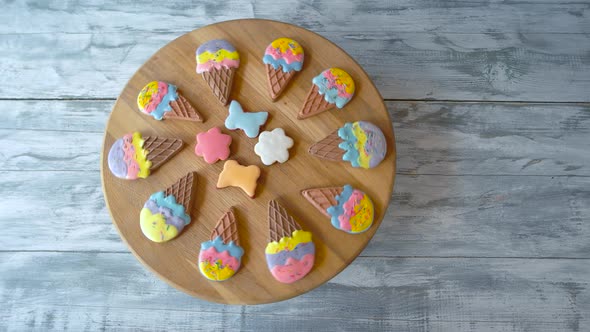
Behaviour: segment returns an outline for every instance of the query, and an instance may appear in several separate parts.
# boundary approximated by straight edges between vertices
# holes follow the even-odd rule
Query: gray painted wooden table
[[[581,331],[590,329],[590,1],[530,0],[516,1],[484,0],[462,1],[401,0],[389,1],[224,1],[108,2],[92,0],[64,1],[5,1],[0,12],[0,108],[7,119],[0,124],[0,226],[0,331],[101,330],[318,330]],[[207,24],[242,17],[270,18],[300,25],[328,37],[356,58],[372,77],[386,100],[397,133],[398,171],[394,195],[383,224],[368,247],[352,265],[327,284],[307,294],[285,302],[258,306],[228,306],[206,303],[176,291],[144,269],[123,244],[112,225],[104,204],[99,181],[99,152],[105,123],[115,98],[133,72],[155,51],[181,34]]]

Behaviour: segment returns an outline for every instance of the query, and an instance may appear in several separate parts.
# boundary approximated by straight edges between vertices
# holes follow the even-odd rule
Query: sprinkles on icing
[[[294,40],[289,38],[278,38],[271,43],[266,49],[263,61],[266,64],[272,65],[275,70],[277,70],[282,67],[283,72],[296,71],[301,71],[304,59],[304,51],[300,44]]]
[[[312,79],[313,84],[317,86],[321,95],[324,95],[324,99],[331,104],[335,104],[338,108],[342,108],[351,100],[354,95],[355,89],[355,84],[351,76],[343,70],[338,68],[329,68]]]

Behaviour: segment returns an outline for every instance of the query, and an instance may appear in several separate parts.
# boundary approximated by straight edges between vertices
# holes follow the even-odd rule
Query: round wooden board
[[[395,143],[392,125],[381,96],[363,69],[341,49],[321,36],[302,28],[279,22],[252,19],[231,21],[210,25],[183,35],[158,51],[133,75],[116,102],[108,122],[102,149],[101,176],[106,203],[116,227],[136,257],[161,278],[182,291],[209,301],[232,304],[254,304],[280,301],[302,294],[328,281],[352,262],[365,247],[380,225],[392,193],[395,174]],[[238,100],[247,111],[269,111],[269,118],[263,130],[281,127],[296,142],[286,163],[264,166],[253,150],[258,139],[248,139],[242,131],[228,131],[223,124],[229,110],[218,102],[201,76],[196,74],[195,49],[206,41],[220,38],[230,41],[239,50],[241,63],[235,78],[231,99]],[[292,284],[281,284],[272,277],[266,265],[264,250],[268,242],[267,206],[270,199],[275,199],[288,210],[304,230],[311,231],[316,248],[316,261],[313,269],[306,277]],[[165,243],[154,243],[145,238],[139,227],[139,213],[151,193],[165,189],[190,170],[196,172],[197,184],[191,215],[192,221],[177,238]],[[386,158],[378,167],[368,170],[352,168],[349,163],[324,161],[307,154],[308,147],[348,122],[369,120],[379,126],[387,137],[388,149]],[[108,170],[107,159],[108,151],[116,139],[132,131],[139,131],[144,135],[181,138],[185,143],[183,150],[145,179],[130,181],[115,178]],[[364,191],[372,197],[376,211],[374,224],[366,233],[350,235],[332,227],[328,220],[299,194],[302,189],[349,184]],[[207,281],[200,273],[196,264],[201,243],[208,240],[212,229],[220,217],[233,205],[238,220],[241,245],[245,251],[241,268],[235,276],[224,282]],[[217,179],[224,162],[209,165],[194,153],[196,134],[217,126],[233,138],[230,157],[245,165],[258,165],[262,172],[254,199],[250,198],[239,188],[216,189]],[[356,92],[351,102],[342,110],[335,109],[304,120],[297,120],[296,116],[311,86],[312,78],[328,67],[339,67],[350,73],[356,83]],[[173,120],[158,121],[139,112],[136,103],[137,93],[151,80],[162,80],[177,85],[179,90],[206,119],[203,123]],[[274,104],[269,97],[266,74],[262,59],[266,46],[277,37],[289,37],[298,41],[305,50],[305,65]]]

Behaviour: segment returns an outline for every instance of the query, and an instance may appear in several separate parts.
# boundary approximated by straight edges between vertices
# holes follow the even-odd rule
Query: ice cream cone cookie
[[[217,188],[221,189],[230,186],[239,187],[249,196],[253,198],[255,196],[255,192],[257,185],[257,181],[260,175],[260,167],[253,165],[247,166],[243,166],[234,160],[227,160],[225,163],[222,171],[219,176],[217,184]]]
[[[283,163],[289,159],[289,154],[288,150],[294,145],[293,139],[287,136],[282,128],[275,128],[275,130],[262,132],[259,137],[259,141],[255,146],[254,151],[261,159],[263,163],[268,166],[276,162]]]
[[[138,108],[142,112],[153,117],[155,120],[170,119],[175,119],[202,122],[203,120],[201,116],[188,101],[178,90],[176,86],[162,81],[152,81],[145,86],[140,92],[137,99]]]
[[[229,110],[229,114],[225,121],[225,127],[230,130],[242,129],[248,138],[254,138],[258,136],[261,126],[265,124],[268,118],[268,112],[245,112],[239,102],[234,100],[230,103]]]
[[[385,157],[387,150],[387,145],[385,137],[381,130],[375,125],[369,122],[363,121],[358,121],[353,123],[348,123],[322,140],[310,146],[309,153],[319,158],[334,161],[348,161],[354,167],[361,167],[366,169],[375,167],[380,164]]]
[[[214,127],[206,132],[200,133],[196,136],[197,143],[195,147],[195,154],[198,156],[202,156],[207,163],[212,164],[220,160],[226,160],[230,154],[230,147],[232,140],[231,136],[222,133],[218,127]]]
[[[351,100],[354,95],[355,89],[355,84],[351,76],[343,70],[338,68],[330,68],[325,70],[317,76],[312,79],[312,86],[304,103],[298,115],[298,119],[304,119],[318,114],[328,110],[335,106],[341,109]]]
[[[269,242],[266,247],[265,254],[268,268],[275,279],[283,283],[292,283],[302,278],[310,272],[313,266],[315,258],[315,247],[312,241],[312,233],[301,230],[301,227],[285,209],[272,199],[269,203],[269,214],[268,218],[269,226]]]
[[[189,215],[192,204],[192,196],[195,177],[192,172],[186,175],[164,191],[160,191],[152,194],[145,204],[140,214],[140,227],[144,235],[150,240],[154,242],[166,242],[178,236],[185,226],[189,224],[191,220]]]
[[[308,201],[322,213],[330,218],[333,226],[338,229],[353,234],[361,233],[369,229],[373,222],[374,216],[374,206],[369,196],[363,192],[348,185],[341,187],[318,188],[303,190],[302,194]]]
[[[296,72],[301,71],[304,59],[304,51],[300,44],[294,40],[289,38],[278,38],[271,43],[266,49],[263,58],[263,63],[266,65],[270,96],[273,100],[277,99],[294,76]]]
[[[181,150],[183,143],[181,139],[165,138],[154,136],[143,137],[138,131],[133,133],[125,135],[121,138],[115,141],[110,150],[108,156],[108,166],[113,175],[119,178],[133,180],[139,178],[147,178],[151,172],[159,167]]]
[[[229,211],[224,214],[218,222],[211,235],[210,240],[202,243],[198,263],[200,272],[208,279],[214,281],[223,281],[232,277],[238,270],[241,264],[241,258],[245,251],[240,247],[239,243],[237,223],[232,208]]]
[[[197,64],[196,69],[197,74],[201,74],[208,85],[215,95],[223,105],[227,105],[231,91],[232,86],[235,73],[240,64],[239,55],[234,46],[225,40],[212,40],[200,45],[196,51],[196,60]]]

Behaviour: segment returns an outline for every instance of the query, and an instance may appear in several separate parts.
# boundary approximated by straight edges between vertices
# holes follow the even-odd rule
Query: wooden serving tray
[[[123,90],[115,104],[107,124],[102,152],[101,177],[106,202],[116,228],[135,256],[154,273],[173,286],[189,294],[210,301],[232,304],[254,304],[280,301],[302,294],[328,281],[354,260],[365,247],[379,227],[391,197],[395,175],[395,143],[392,125],[381,96],[363,69],[341,49],[321,36],[299,27],[279,22],[252,19],[231,21],[210,25],[183,35],[156,52],[133,76]],[[229,110],[220,104],[201,76],[196,74],[195,52],[197,47],[208,40],[220,38],[229,40],[239,51],[241,63],[235,78],[231,98],[239,101],[246,111],[269,111],[269,118],[263,130],[281,127],[296,142],[286,163],[264,166],[253,150],[258,139],[248,139],[243,132],[226,130],[223,124]],[[275,199],[288,210],[305,230],[312,232],[316,250],[316,261],[313,269],[306,277],[292,284],[282,284],[275,280],[267,269],[264,250],[268,242],[267,207],[270,199]],[[154,243],[145,238],[139,227],[139,213],[151,193],[163,190],[189,171],[196,172],[198,184],[191,216],[192,221],[177,238],[165,243]],[[371,121],[380,127],[386,136],[388,147],[386,159],[377,167],[369,170],[353,168],[349,163],[323,161],[308,154],[307,150],[311,144],[323,138],[345,123],[358,120]],[[131,181],[115,178],[108,169],[107,160],[108,151],[117,138],[134,131],[139,131],[145,136],[152,135],[181,138],[185,143],[183,150],[147,178]],[[333,228],[331,222],[301,196],[300,191],[308,188],[340,185],[349,184],[366,192],[373,200],[376,212],[374,224],[366,233],[351,235]],[[208,240],[212,229],[220,217],[233,205],[238,220],[241,245],[245,251],[241,268],[235,276],[224,282],[209,281],[200,274],[197,263],[201,243]],[[245,165],[258,165],[262,172],[255,198],[250,198],[239,188],[216,189],[216,183],[224,162],[209,165],[194,153],[196,134],[217,126],[233,138],[230,157]],[[335,109],[304,120],[297,120],[296,116],[311,86],[312,78],[328,67],[341,67],[355,79],[356,93],[352,100],[343,110]],[[173,83],[206,119],[203,123],[174,120],[157,121],[138,111],[136,97],[143,86],[154,79]],[[270,42],[279,37],[289,37],[298,41],[305,50],[304,67],[274,104],[269,97],[266,74],[262,59],[265,49]]]

